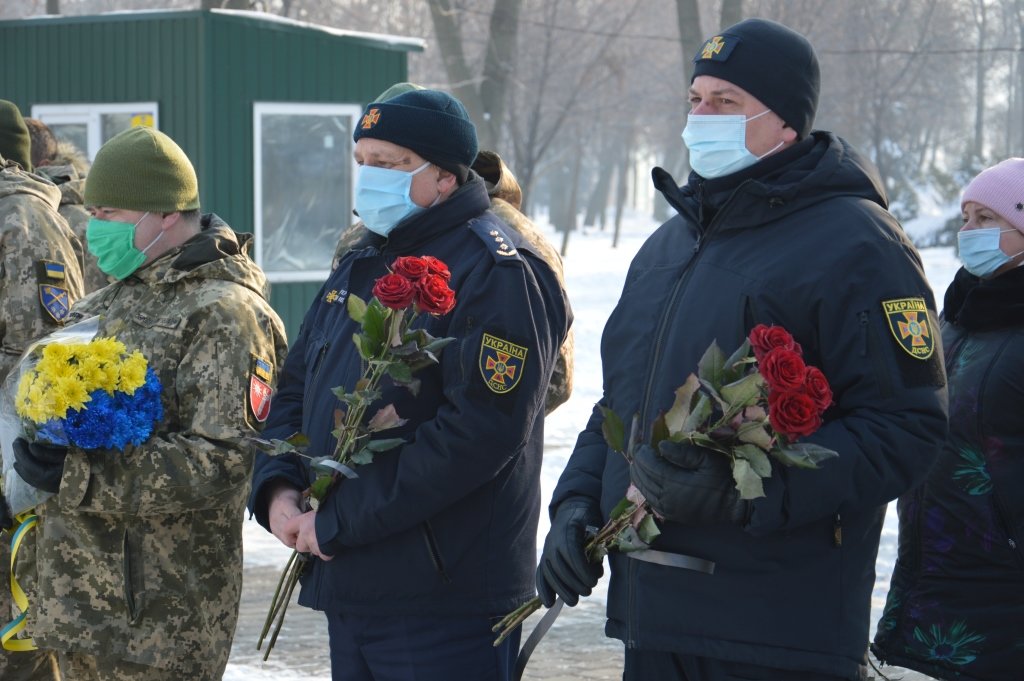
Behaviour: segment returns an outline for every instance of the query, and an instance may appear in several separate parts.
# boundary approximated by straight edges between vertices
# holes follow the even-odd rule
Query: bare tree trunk
[[[515,67],[515,53],[518,35],[519,15],[523,0],[499,0],[495,5],[490,18],[489,38],[483,72],[483,79],[480,86],[480,98],[483,112],[482,125],[480,129],[480,147],[486,149],[494,149],[498,146],[505,119],[506,99],[509,77]]]
[[[617,170],[618,182],[618,189],[616,197],[616,202],[614,228],[612,247],[616,248],[620,241],[622,218],[629,191],[629,179],[632,167],[633,134],[631,131],[625,138],[622,150],[621,164]]]
[[[585,227],[600,221],[602,230],[604,228],[606,207],[608,203],[618,149],[615,138],[609,137],[598,156],[598,168],[597,177],[587,205],[583,223]]]
[[[978,0],[976,22],[978,33],[976,44],[978,48],[975,64],[975,111],[973,151],[974,159],[981,161],[984,151],[984,122],[986,90],[985,83],[986,75],[985,54],[982,49],[984,41],[988,38],[987,31],[987,14],[985,0]]]
[[[723,0],[720,15],[720,25],[722,30],[742,21],[742,8],[743,0]]]
[[[476,85],[476,80],[469,66],[463,50],[459,25],[457,21],[457,11],[453,8],[451,0],[428,0],[432,20],[434,27],[436,40],[453,94],[464,104],[471,119],[478,123],[483,121],[483,111]]]
[[[46,9],[45,13],[49,15],[56,15],[60,14],[60,6],[59,0],[46,0]]]

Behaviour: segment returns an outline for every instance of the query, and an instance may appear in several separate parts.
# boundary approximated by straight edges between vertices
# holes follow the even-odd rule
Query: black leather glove
[[[554,604],[557,594],[569,606],[577,605],[580,596],[588,596],[603,574],[603,564],[589,562],[584,548],[586,543],[588,525],[598,530],[602,522],[599,510],[593,502],[579,498],[567,500],[559,505],[546,538],[536,576],[536,584],[540,600],[548,608]]]
[[[14,519],[12,515],[2,491],[2,484],[0,484],[0,531],[9,530],[14,526]]]
[[[13,446],[15,454],[14,468],[24,481],[41,491],[58,493],[64,464],[68,451],[66,446],[46,444],[39,442],[32,442],[20,437],[14,440]]]
[[[751,503],[741,499],[735,486],[728,457],[718,452],[686,443],[675,443],[669,440],[660,441],[657,453],[650,445],[641,445],[636,452],[630,469],[632,481],[657,513],[669,520],[683,524],[702,525],[730,523],[746,527],[751,513]]]

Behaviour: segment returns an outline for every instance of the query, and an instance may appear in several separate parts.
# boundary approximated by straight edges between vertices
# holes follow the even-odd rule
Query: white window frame
[[[352,130],[363,112],[363,106],[356,104],[330,103],[272,102],[253,102],[253,203],[254,254],[256,263],[263,269],[268,281],[284,283],[315,282],[324,282],[330,275],[330,269],[318,270],[268,270],[264,264],[263,242],[262,185],[262,116],[267,114],[308,115],[334,115],[349,116],[352,121]],[[354,180],[358,165],[352,157],[350,173],[349,205],[354,205]],[[349,223],[340,222],[338,226],[338,236],[349,227]],[[338,216],[343,221],[345,217]]]
[[[36,104],[31,107],[32,117],[48,124],[85,124],[87,128],[88,149],[83,150],[91,162],[102,145],[102,115],[114,113],[148,113],[153,115],[153,127],[159,130],[159,106],[157,101],[145,101],[141,102],[70,104]]]

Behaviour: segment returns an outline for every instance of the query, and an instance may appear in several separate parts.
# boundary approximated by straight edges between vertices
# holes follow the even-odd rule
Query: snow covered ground
[[[575,317],[575,383],[572,398],[547,418],[545,458],[542,476],[543,499],[549,499],[579,432],[586,424],[593,406],[601,392],[599,343],[603,326],[617,299],[631,258],[656,225],[648,216],[632,215],[625,220],[618,249],[611,249],[611,233],[589,230],[572,234],[565,263],[567,286]],[[284,565],[290,552],[254,522],[247,520],[245,527],[245,565],[247,573],[255,569]],[[873,599],[873,623],[880,616],[896,554],[897,530],[895,507],[887,515],[876,567],[877,576]],[[225,678],[229,681],[259,681],[272,678],[281,681],[291,678],[329,679],[325,650],[323,675],[292,675],[271,661],[267,666],[241,659],[233,653]],[[942,296],[959,265],[950,247],[924,249],[921,253],[929,280],[941,307]],[[936,212],[914,221],[910,233],[924,234],[947,218],[949,213]],[[589,600],[603,603],[606,595],[606,578]],[[537,546],[542,544],[548,528],[546,514],[542,513]],[[552,243],[560,244],[560,237],[547,225]],[[251,642],[236,641],[236,652],[240,643],[250,648]]]

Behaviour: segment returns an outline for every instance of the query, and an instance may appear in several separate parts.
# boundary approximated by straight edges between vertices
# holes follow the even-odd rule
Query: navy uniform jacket
[[[818,133],[738,174],[708,182],[693,174],[689,185],[680,189],[662,169],[654,170],[655,181],[678,214],[650,236],[631,264],[622,294],[602,337],[604,403],[628,422],[637,413],[646,440],[655,417],[672,406],[675,389],[682,385],[712,341],[731,354],[757,323],[783,325],[802,346],[807,363],[821,368],[836,397],[821,429],[807,440],[839,452],[817,470],[801,470],[775,465],[748,526],[684,526],[666,521],[653,548],[711,559],[718,566],[711,575],[611,555],[607,632],[630,646],[855,678],[866,648],[875,561],[885,504],[922,479],[946,432],[946,393],[934,300],[916,252],[886,208],[878,172],[834,135]],[[565,499],[581,497],[600,504],[605,517],[629,485],[628,463],[604,444],[599,413],[594,412],[553,494],[552,511]],[[915,317],[917,334],[899,338],[900,322],[909,327]]]
[[[568,302],[551,269],[490,211],[485,184],[475,176],[448,200],[402,223],[385,239],[349,252],[332,274],[308,312],[280,379],[264,436],[284,438],[300,430],[311,439],[310,454],[321,455],[333,452],[333,411],[340,405],[330,390],[340,385],[350,389],[363,372],[351,336],[360,329],[347,313],[346,300],[349,292],[369,301],[374,282],[398,256],[434,256],[448,264],[457,302],[452,312],[439,318],[423,315],[418,319],[432,335],[456,338],[442,352],[439,365],[416,372],[422,384],[418,397],[384,380],[381,405],[392,403],[407,425],[378,434],[382,437],[404,437],[407,445],[377,455],[371,464],[358,467],[358,479],[344,480],[325,500],[316,517],[316,536],[323,552],[336,557],[330,562],[314,560],[304,577],[299,603],[316,609],[354,612],[503,614],[533,595],[545,394],[557,354],[572,320]],[[267,527],[267,507],[264,490],[276,477],[303,489],[310,483],[309,471],[296,457],[261,457],[257,459],[251,507],[260,523]],[[494,345],[524,356],[515,371],[496,381],[485,360],[495,357]]]

